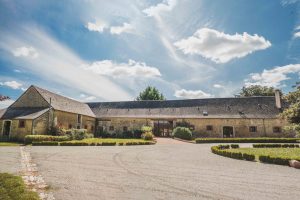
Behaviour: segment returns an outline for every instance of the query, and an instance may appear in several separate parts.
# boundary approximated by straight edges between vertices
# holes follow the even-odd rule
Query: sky
[[[59,1],[41,0],[0,0],[0,94],[9,96],[12,100],[0,102],[0,108],[8,106],[22,94],[32,84],[83,102],[99,101],[117,101],[134,100],[143,89],[149,85],[157,87],[168,99],[178,99],[231,97],[238,93],[243,86],[259,85],[276,87],[286,93],[293,90],[292,86],[299,80],[300,72],[300,0],[183,0],[65,0]]]

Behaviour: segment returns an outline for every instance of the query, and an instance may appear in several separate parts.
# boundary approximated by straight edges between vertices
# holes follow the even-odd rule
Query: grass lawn
[[[0,173],[0,199],[7,200],[37,200],[41,199],[39,198],[37,193],[30,191],[27,190],[23,181],[21,177],[12,175],[7,173]]]
[[[0,147],[3,146],[20,146],[20,144],[19,143],[7,142],[0,142]]]
[[[300,160],[300,148],[240,148],[236,149],[229,149],[225,151],[234,152],[246,153],[251,154],[256,156],[256,158],[257,160],[259,155],[260,155],[276,157],[278,156],[281,157],[286,157],[291,159]]]
[[[130,142],[143,142],[147,140],[141,139],[127,139],[111,138],[89,138],[87,139],[80,140],[80,142],[95,143],[110,142],[114,142],[118,143],[123,142],[123,143]]]

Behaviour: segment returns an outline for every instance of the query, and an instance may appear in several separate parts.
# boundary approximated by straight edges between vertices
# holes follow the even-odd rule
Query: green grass
[[[20,146],[20,144],[19,143],[7,142],[0,142],[0,147],[3,146]]]
[[[23,181],[21,177],[12,175],[7,173],[0,173],[0,199],[7,200],[39,200],[38,194],[34,192],[30,191],[27,190]]]
[[[95,143],[110,142],[114,142],[118,143],[123,142],[123,143],[130,142],[143,142],[147,140],[141,139],[127,139],[111,138],[90,138],[86,139],[80,140],[80,142],[86,142],[90,144],[91,143]]]
[[[237,149],[229,149],[225,151],[233,152],[237,152],[251,154],[256,156],[256,160],[257,160],[259,155],[269,156],[274,157],[286,157],[291,159],[300,160],[300,148],[241,148]]]

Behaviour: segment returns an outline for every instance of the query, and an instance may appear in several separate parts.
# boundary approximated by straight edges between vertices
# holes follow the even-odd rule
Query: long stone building
[[[11,138],[22,138],[28,134],[47,134],[53,126],[66,129],[76,128],[81,129],[83,128],[97,136],[103,132],[112,133],[121,133],[127,131],[132,131],[140,129],[144,125],[152,126],[156,136],[170,136],[173,129],[177,126],[183,126],[188,127],[192,130],[194,135],[200,137],[276,137],[291,136],[291,133],[285,133],[282,128],[288,123],[278,116],[286,104],[281,101],[279,92],[276,92],[275,97],[247,97],[217,98],[182,100],[150,101],[101,102],[89,103],[79,102],[32,85],[28,90],[23,93],[11,106],[6,109],[0,111],[0,135]]]

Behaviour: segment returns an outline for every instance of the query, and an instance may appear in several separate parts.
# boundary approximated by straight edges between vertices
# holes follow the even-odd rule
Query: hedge
[[[211,151],[215,154],[220,155],[226,157],[237,159],[250,161],[254,161],[256,156],[248,154],[244,153],[244,154],[237,152],[230,152],[225,150],[228,149],[229,149],[230,145],[220,145],[216,146],[212,146],[211,148]]]
[[[192,133],[190,129],[185,127],[177,127],[173,130],[172,135],[172,136],[178,138],[186,140],[192,140]]]
[[[282,165],[289,165],[289,161],[292,159],[286,157],[282,157],[278,156],[279,157],[274,157],[262,155],[260,155],[259,158],[260,161],[264,163],[268,163]]]
[[[299,142],[299,138],[196,138],[195,141],[197,143],[295,143]]]
[[[85,142],[81,142],[77,141],[79,142],[75,141],[77,142],[69,141],[65,141],[67,142],[60,142],[60,146],[89,146],[89,143]]]
[[[253,144],[253,148],[299,148],[299,144]]]
[[[32,142],[32,145],[35,146],[58,146],[59,144],[59,142],[53,141],[44,141],[40,142]]]
[[[67,141],[70,139],[66,136],[59,136],[43,135],[26,135],[24,140],[25,144],[31,144],[33,142],[51,141],[55,141],[59,142],[63,141]]]

